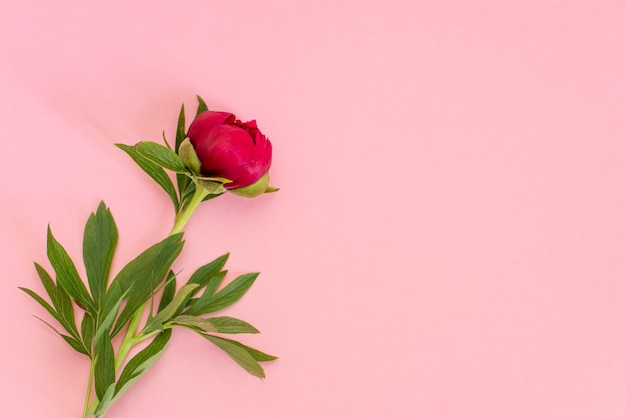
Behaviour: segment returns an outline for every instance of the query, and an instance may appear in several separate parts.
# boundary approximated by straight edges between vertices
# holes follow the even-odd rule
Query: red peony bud
[[[202,176],[225,178],[233,182],[225,184],[225,189],[236,189],[246,187],[254,184],[267,174],[271,164],[272,148],[270,141],[260,132],[256,125],[256,121],[242,122],[232,114],[224,112],[205,111],[199,114],[189,127],[188,136],[201,163],[201,172]]]

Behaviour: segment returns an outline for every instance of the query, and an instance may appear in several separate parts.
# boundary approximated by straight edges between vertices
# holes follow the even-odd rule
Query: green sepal
[[[196,112],[196,116],[203,112],[208,111],[208,107],[203,99],[198,95],[197,94],[198,104],[197,110]]]
[[[209,194],[203,198],[202,202],[207,201],[211,199],[215,198],[225,193],[217,193],[215,194]]]
[[[97,211],[89,216],[84,232],[83,247],[83,257],[87,275],[89,287],[97,309],[99,309],[103,301],[106,291],[111,266],[118,239],[118,233],[114,220],[110,211],[102,201],[98,207]]]
[[[168,326],[172,325],[186,327],[198,332],[209,332],[225,334],[259,333],[258,329],[257,329],[247,322],[234,318],[225,316],[206,318],[195,316],[185,315],[181,315],[172,319],[167,325]]]
[[[196,175],[201,175],[201,162],[189,138],[186,138],[181,144],[179,148],[178,154],[184,165]]]
[[[179,156],[172,150],[165,146],[152,142],[143,141],[136,144],[135,147],[140,154],[154,163],[162,167],[181,174],[187,173],[188,171]]]
[[[220,195],[227,191],[226,190],[223,183],[216,182],[212,181],[201,180],[197,180],[198,183],[207,191],[209,195]]]
[[[208,298],[201,304],[199,298],[185,313],[189,315],[201,315],[218,311],[233,304],[241,298],[252,285],[260,273],[250,273],[239,276],[212,297]]]
[[[79,306],[93,314],[96,310],[93,301],[78,273],[73,262],[66,251],[54,237],[49,226],[48,226],[47,243],[47,254],[50,262],[56,274],[57,281],[72,299],[76,301]]]
[[[196,176],[197,179],[203,180],[216,182],[226,184],[232,183],[233,181],[224,177],[220,177],[202,176]]]
[[[230,192],[238,195],[244,197],[251,198],[256,197],[266,192],[266,191],[269,186],[269,173],[265,173],[259,180],[252,184],[248,186],[229,190]]]
[[[106,334],[103,334],[102,338],[100,338],[98,344],[94,345],[94,375],[95,391],[98,399],[103,399],[108,388],[115,383],[115,361],[114,352],[110,337]]]
[[[196,189],[195,183],[190,179],[190,182],[183,192],[180,188],[181,192],[181,205],[184,207],[195,193]],[[219,193],[217,194],[208,194],[203,198],[203,202],[214,198],[219,196],[224,193]],[[185,177],[189,179],[186,175]]]
[[[170,197],[174,205],[175,210],[178,210],[179,204],[177,193],[171,179],[162,168],[139,153],[135,147],[123,144],[114,144],[119,148],[126,152],[136,164],[158,184]]]
[[[152,342],[141,351],[134,356],[125,366],[117,382],[115,390],[115,397],[121,396],[135,380],[148,370],[151,365],[155,362],[164,351],[171,335],[171,330],[166,330],[156,336]]]

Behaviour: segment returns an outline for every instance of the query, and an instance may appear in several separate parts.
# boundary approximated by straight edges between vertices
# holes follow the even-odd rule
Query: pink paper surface
[[[187,227],[185,251],[175,265],[186,273],[229,250],[231,276],[250,271],[263,272],[255,285],[228,313],[252,322],[263,334],[244,337],[245,342],[281,357],[266,367],[266,380],[253,379],[209,343],[181,329],[155,367],[114,406],[106,417],[309,418],[316,417],[525,418],[626,417],[626,9],[624,1],[399,1],[134,1],[8,1],[0,2],[0,144],[1,166],[0,249],[3,276],[0,282],[1,344],[0,414],[4,417],[80,417],[89,364],[33,316],[50,317],[16,287],[42,290],[31,262],[46,265],[45,234],[48,223],[73,257],[80,259],[83,224],[102,199],[112,208],[121,236],[113,271],[168,233],[173,216],[168,197],[113,144],[173,137],[179,105],[184,102],[190,119],[199,93],[213,109],[234,112],[243,120],[256,119],[275,147],[272,180],[281,192],[249,200],[230,195],[202,206]]]

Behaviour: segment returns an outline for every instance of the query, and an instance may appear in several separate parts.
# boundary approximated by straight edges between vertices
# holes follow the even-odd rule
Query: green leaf
[[[160,329],[162,329],[163,323],[167,321],[179,313],[184,308],[192,293],[200,285],[196,284],[185,284],[178,292],[171,302],[162,310],[147,324],[143,333],[148,334],[153,331]]]
[[[182,232],[169,237],[147,249],[124,267],[112,282],[118,284],[122,292],[128,292],[128,299],[126,305],[121,313],[113,330],[113,336],[122,328],[153,294],[156,288],[166,276],[173,262],[179,254],[183,247]]]
[[[130,146],[123,144],[116,144],[116,146],[126,152],[137,164],[142,170],[146,173],[160,186],[161,186],[170,197],[176,210],[178,210],[179,204],[176,190],[170,178],[162,168],[140,154],[134,146]]]
[[[243,345],[234,341],[227,339],[206,334],[199,334],[221,349],[243,368],[249,373],[260,378],[264,378],[265,376],[263,369],[256,360],[243,346]]]
[[[94,345],[99,344],[99,341],[102,335],[109,333],[117,316],[121,303],[129,292],[129,290],[123,293],[122,292],[119,283],[113,282],[109,288],[105,302],[102,308],[102,312],[98,318],[98,324],[96,332],[93,338],[94,342]]]
[[[103,396],[100,397],[96,411],[91,415],[88,414],[86,418],[99,418],[103,417],[105,413],[112,404],[114,395],[115,388],[115,384],[111,384],[106,390]]]
[[[216,294],[200,304],[200,299],[197,300],[186,313],[190,315],[200,315],[218,311],[233,304],[241,298],[252,285],[258,276],[259,273],[250,273],[239,276],[235,279]]]
[[[187,138],[186,131],[185,112],[184,103],[180,110],[177,124],[176,133],[175,152],[179,154],[180,145]],[[176,178],[181,202],[185,201],[184,195],[190,190],[192,196],[195,189],[195,187],[191,179],[187,175],[181,174],[176,174]]]
[[[84,354],[87,354],[82,346],[80,350],[75,347],[72,342],[68,341],[65,337],[69,338],[74,341],[79,340],[78,332],[75,328],[75,323],[73,329],[65,323],[64,319],[58,314],[50,304],[37,294],[33,291],[27,288],[19,287],[19,289],[25,292],[41,305],[48,313],[72,335],[72,337],[65,336],[61,333],[54,327],[50,324],[44,320],[36,316],[34,316],[55,331],[59,335],[65,339],[70,345],[78,351]]]
[[[100,339],[98,344],[94,346],[95,356],[94,373],[95,391],[99,399],[103,398],[108,388],[115,383],[115,364],[114,351],[108,334],[104,334]]]
[[[83,354],[90,357],[90,353],[88,352],[84,346],[83,342],[75,339],[69,336],[61,334],[59,334],[73,349],[79,353]]]
[[[173,150],[166,137],[165,132],[164,130],[162,133],[162,137],[165,145],[168,149]]]
[[[140,154],[160,166],[178,173],[184,174],[189,172],[178,155],[173,151],[165,146],[152,142],[139,142],[135,147]]]
[[[158,308],[158,312],[159,311],[163,310],[172,300],[175,294],[176,290],[177,282],[174,273],[170,269],[166,283],[163,290]]]
[[[186,137],[185,128],[185,110],[184,103],[181,107],[178,118],[176,131],[175,148],[175,152],[178,153],[180,145]]]
[[[48,226],[47,249],[47,255],[55,271],[57,280],[70,297],[76,301],[80,306],[92,313],[96,312],[94,303],[86,289],[85,285],[79,276],[75,266],[68,254],[58,241],[54,237],[49,226]]]
[[[209,279],[206,283],[205,291],[201,297],[206,297],[213,296],[216,292],[228,272],[227,270],[222,270],[224,271],[217,272],[209,277]]]
[[[125,392],[132,383],[151,367],[164,351],[171,335],[171,330],[166,330],[158,335],[149,345],[132,358],[124,368],[116,385],[115,393],[118,397]]]
[[[216,333],[230,334],[253,333],[260,333],[257,329],[250,324],[242,320],[236,318],[225,316],[216,317],[206,318],[216,329]]]
[[[87,222],[84,233],[83,248],[83,257],[90,289],[96,306],[99,310],[105,295],[112,261],[118,239],[118,232],[113,217],[102,201],[95,214],[91,214]]]
[[[202,287],[206,286],[210,283],[212,278],[218,273],[219,273],[226,263],[229,257],[229,253],[226,253],[207,264],[202,266],[195,271],[192,275],[188,281],[188,284],[197,283]],[[213,293],[217,288],[221,281],[219,282],[211,284],[215,286],[213,289]]]
[[[209,321],[205,318],[196,316],[188,315],[179,315],[167,323],[166,327],[170,328],[173,326],[178,326],[188,328],[196,332],[202,333],[207,332],[217,332],[216,327]]]
[[[248,323],[238,319],[224,316],[220,317],[204,318],[195,316],[181,315],[172,319],[168,324],[190,328],[196,331],[207,332],[212,332],[226,334],[255,333],[260,333],[257,329]]]
[[[202,98],[198,95],[197,96],[198,102],[197,113],[196,111],[196,116],[203,112],[208,110],[208,107]]]
[[[81,324],[81,328],[82,342],[85,348],[90,349],[92,345],[94,333],[94,320],[89,313],[85,312]]]
[[[190,194],[188,195],[193,195],[195,191],[195,186],[192,181],[187,175],[181,174],[176,174],[177,183],[180,197],[181,204],[182,206],[182,202],[185,202],[185,195]]]
[[[256,361],[261,362],[267,362],[276,360],[278,357],[270,355],[250,347],[243,344],[239,342],[221,337],[213,336],[214,338],[228,341],[232,344],[237,346],[247,351]]]
[[[188,306],[192,306],[186,313],[193,315],[197,315],[203,308],[210,304],[215,293],[217,289],[220,285],[227,273],[227,271],[221,271],[211,276],[206,284],[205,289],[203,293],[199,298],[189,300]]]
[[[58,335],[64,339],[73,349],[81,354],[86,354],[84,355],[90,356],[89,352],[86,349],[83,345],[81,341],[67,335],[61,333],[53,326],[41,318],[34,316],[50,328]]]
[[[79,339],[79,335],[76,326],[74,315],[74,309],[70,297],[61,286],[57,286],[43,267],[36,263],[35,262],[35,267],[42,283],[48,294],[52,303],[58,313],[58,317],[54,317],[72,337]]]
[[[27,288],[19,287],[19,289],[25,292],[41,305],[44,309],[60,323],[62,322],[62,318],[58,314],[51,305],[35,292]]]

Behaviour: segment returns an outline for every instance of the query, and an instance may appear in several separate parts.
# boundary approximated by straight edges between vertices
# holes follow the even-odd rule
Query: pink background
[[[626,8],[624,1],[380,0],[358,1],[18,1],[0,2],[1,258],[0,305],[2,340],[0,399],[2,417],[80,417],[89,364],[31,315],[49,316],[16,287],[41,288],[31,262],[47,263],[44,253],[47,223],[74,257],[80,258],[83,223],[102,198],[111,207],[121,233],[115,269],[168,233],[173,218],[168,197],[113,144],[160,139],[162,129],[172,139],[180,103],[194,109],[196,92],[213,108],[235,112],[243,119],[256,119],[275,147],[272,183],[282,188],[278,194],[247,200],[230,195],[202,207],[189,224],[185,251],[176,265],[188,272],[230,249],[232,274],[260,270],[262,274],[250,293],[227,313],[253,322],[263,333],[243,340],[282,358],[266,367],[267,380],[251,378],[209,343],[181,329],[162,360],[112,409],[108,417],[272,417],[577,418],[626,416]]]

